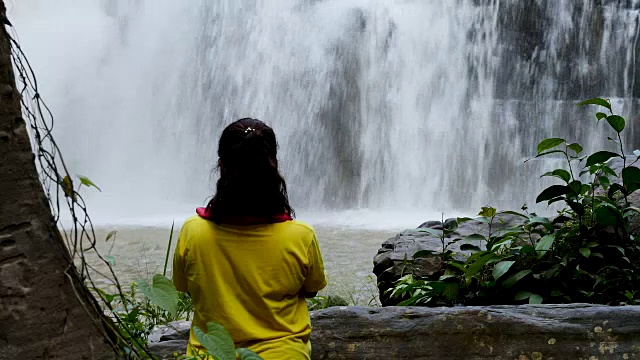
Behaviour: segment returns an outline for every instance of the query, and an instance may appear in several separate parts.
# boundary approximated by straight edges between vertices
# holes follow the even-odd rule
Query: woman
[[[294,212],[289,203],[285,182],[278,170],[276,137],[272,129],[258,119],[243,118],[227,126],[221,136],[218,149],[220,175],[215,195],[205,208],[198,208],[195,215],[186,220],[182,227],[175,252],[173,267],[173,281],[177,289],[191,295],[195,309],[188,354],[203,350],[193,333],[193,325],[206,330],[206,322],[217,322],[227,329],[238,347],[247,347],[266,359],[309,359],[311,325],[305,298],[312,297],[327,285],[324,268],[317,240],[312,228],[302,222],[293,219]]]

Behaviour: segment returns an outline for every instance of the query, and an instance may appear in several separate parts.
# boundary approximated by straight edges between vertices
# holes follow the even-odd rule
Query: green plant
[[[125,341],[136,348],[128,351],[144,354],[148,352],[145,349],[148,336],[154,327],[167,324],[171,322],[184,319],[188,320],[193,312],[193,304],[189,295],[176,290],[172,282],[165,276],[168,260],[168,254],[164,265],[164,274],[154,274],[150,282],[144,279],[132,283],[127,290],[92,288],[105,303],[106,307],[113,310],[106,312],[114,319],[118,319],[117,324],[120,328],[123,337]],[[173,224],[169,238],[167,255],[171,246],[173,234]],[[115,237],[116,232],[112,231],[107,235],[106,242]],[[111,257],[108,262],[115,266],[115,258]],[[108,291],[116,290],[112,293]]]
[[[540,303],[586,302],[616,305],[636,304],[635,289],[640,288],[640,265],[632,260],[640,256],[640,244],[630,230],[630,219],[637,216],[640,210],[629,203],[629,196],[640,188],[640,169],[635,167],[640,151],[634,151],[635,160],[625,153],[621,134],[625,127],[625,119],[613,113],[608,101],[597,98],[581,102],[580,106],[592,104],[602,106],[609,110],[610,114],[599,112],[595,115],[598,121],[605,120],[615,132],[615,138],[608,138],[618,148],[618,152],[604,150],[582,157],[583,147],[560,138],[548,138],[538,144],[536,158],[560,154],[566,161],[566,168],[557,168],[541,176],[558,178],[563,183],[549,186],[537,196],[536,202],[550,205],[554,203],[565,204],[555,218],[540,217],[523,206],[522,212],[507,211],[499,212],[490,207],[483,207],[478,217],[450,219],[443,221],[442,229],[418,229],[429,233],[442,241],[442,251],[438,254],[428,251],[418,252],[414,257],[439,256],[444,264],[442,271],[428,278],[420,279],[411,274],[401,277],[390,295],[403,300],[400,305],[473,305],[528,302],[533,304]],[[473,221],[484,225],[486,233],[451,239],[460,223]],[[471,254],[462,259],[456,258],[448,246],[458,241],[465,241],[459,248]],[[621,169],[616,172],[609,162],[616,158],[622,159]],[[510,217],[507,225],[504,220]]]
[[[199,342],[208,350],[208,355],[212,356],[215,360],[236,360],[236,355],[243,360],[257,360],[262,359],[260,356],[248,349],[244,348],[240,348],[236,349],[233,340],[228,332],[222,325],[212,322],[207,322],[207,330],[206,334],[200,327],[194,325],[194,333]]]
[[[347,306],[349,305],[348,301],[343,298],[339,296],[332,295],[324,296],[319,295],[307,300],[308,310],[312,311],[324,309],[329,307],[340,306]]]

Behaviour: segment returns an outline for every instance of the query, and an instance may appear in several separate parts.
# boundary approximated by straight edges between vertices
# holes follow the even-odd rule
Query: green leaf
[[[617,183],[612,183],[608,191],[608,195],[609,199],[614,200],[615,200],[615,195],[618,191],[622,193],[623,195],[627,193],[626,192],[623,186]]]
[[[479,217],[477,217],[473,219],[473,220],[483,223],[487,224],[490,223],[490,219],[486,218],[488,217],[481,216]]]
[[[437,253],[437,252],[432,250],[428,250],[424,249],[426,250],[420,250],[416,252],[413,256],[413,259],[423,258],[427,258]]]
[[[618,115],[611,115],[606,117],[606,119],[609,124],[617,133],[619,133],[623,131],[625,127],[625,119],[622,117]]]
[[[515,297],[515,300],[519,301],[527,299],[534,295],[533,293],[526,291],[521,291],[517,293]]]
[[[622,175],[623,183],[627,190],[629,194],[639,189],[640,189],[640,169],[634,166],[630,166],[623,169],[621,175]]]
[[[576,143],[572,143],[572,144],[567,145],[567,148],[570,149],[576,153],[576,155],[580,154],[583,150],[583,148],[580,144]]]
[[[540,177],[544,177],[547,176],[560,178],[562,180],[568,183],[570,181],[571,177],[570,173],[567,171],[563,169],[557,169],[550,172],[545,173]]]
[[[196,338],[208,351],[212,355],[217,359],[224,360],[236,360],[236,351],[234,343],[229,333],[222,325],[212,322],[207,322],[207,333],[204,333],[198,326],[194,326],[194,334]]]
[[[555,239],[554,235],[549,234],[544,236],[537,242],[535,249],[538,254],[538,258],[544,255],[551,247]]]
[[[467,251],[478,252],[483,250],[479,247],[471,244],[463,244],[460,246],[460,250],[465,251]]]
[[[472,277],[476,275],[488,261],[492,259],[497,257],[494,253],[490,253],[483,256],[470,265],[465,272],[465,276],[468,284],[470,282]]]
[[[530,218],[528,222],[530,224],[549,224],[551,223],[549,219],[545,217],[534,216]]]
[[[472,218],[466,217],[459,217],[456,219],[458,224],[459,224],[469,221],[473,220]]]
[[[77,198],[74,188],[73,183],[71,178],[68,175],[63,178],[63,180],[59,182],[60,187],[61,186],[66,197],[71,197],[74,202]]]
[[[589,258],[589,257],[591,254],[591,253],[590,249],[586,248],[580,248],[579,251],[584,257]]]
[[[536,204],[541,202],[550,200],[560,196],[568,194],[572,190],[568,186],[564,185],[552,185],[541,192],[536,199]]]
[[[613,177],[617,177],[617,175],[614,170],[607,166],[603,166],[602,169],[603,173],[609,175]]]
[[[581,216],[585,214],[585,208],[583,204],[579,202],[571,201],[567,201],[568,206],[578,215]]]
[[[529,304],[542,304],[543,299],[540,295],[534,294],[533,295],[529,297]]]
[[[567,141],[561,138],[549,138],[542,141],[538,144],[537,149],[538,154],[540,154],[545,151],[553,148],[562,144],[566,142]]]
[[[488,218],[491,218],[496,215],[497,212],[495,208],[487,206],[483,206],[478,214],[480,216]]]
[[[550,295],[553,297],[557,297],[562,296],[565,294],[561,291],[556,289],[557,290],[553,290]]]
[[[107,242],[112,238],[116,239],[115,238],[115,237],[117,233],[117,232],[118,231],[114,230],[112,231],[107,234],[105,242]]]
[[[446,219],[443,226],[445,232],[447,233],[451,233],[455,231],[458,227],[458,223],[456,219]]]
[[[523,278],[530,274],[533,270],[522,270],[512,275],[505,280],[504,281],[502,285],[506,288],[512,287],[514,285]]]
[[[607,162],[610,159],[614,157],[620,157],[620,155],[619,154],[608,151],[599,151],[589,156],[585,165],[587,167],[593,165]]]
[[[565,151],[561,150],[550,150],[552,151],[548,151],[538,154],[532,158],[525,160],[525,163],[530,160],[552,154],[556,153],[560,153],[565,154]]]
[[[621,213],[619,211],[615,206],[605,203],[604,203],[595,208],[594,212],[597,223],[602,226],[613,226],[624,223],[624,220]]]
[[[440,276],[438,280],[441,281],[450,280],[448,279],[452,279],[457,282],[456,275],[450,274],[447,274]]]
[[[459,289],[459,284],[456,282],[445,282],[444,285],[444,289],[443,287],[442,293],[449,301],[453,301],[457,296]]]
[[[475,233],[463,238],[466,241],[482,241],[486,240],[485,236]]]
[[[145,280],[139,281],[139,286],[144,295],[154,304],[169,312],[175,317],[177,312],[178,300],[178,294],[176,289],[171,280],[160,274],[155,274],[152,279],[152,284],[150,285]]]
[[[581,194],[582,189],[582,185],[583,185],[579,180],[575,180],[570,183],[569,186],[573,193],[572,195],[577,195]]]
[[[458,263],[454,262],[451,262],[447,265],[450,266],[451,266],[463,272],[463,273],[466,272],[466,268],[462,265]]]
[[[441,238],[443,235],[443,231],[430,228],[419,228],[415,230],[419,232],[425,232],[430,234],[438,238]]]
[[[82,185],[89,187],[93,187],[101,191],[101,190],[96,184],[86,177],[84,176],[78,175]]]
[[[607,117],[607,115],[605,113],[599,112],[597,114],[596,112],[596,117],[598,121],[602,120],[602,119]]]
[[[110,256],[105,256],[105,258],[112,267],[115,266],[116,266],[116,260],[115,256],[108,255]]]
[[[240,359],[241,360],[262,360],[263,358],[259,356],[259,355],[248,349],[244,348],[239,348],[238,350],[237,348],[237,353]]]
[[[528,216],[525,214],[520,213],[513,211],[503,211],[498,214],[507,214],[522,217],[526,219],[528,219]]]
[[[610,186],[611,183],[608,177],[606,176],[600,176],[598,177],[598,181],[602,186],[606,187],[605,188]]]
[[[565,151],[561,150],[552,150],[537,154],[534,158],[542,157],[547,155],[554,154],[558,153],[565,154]]]
[[[616,249],[621,252],[622,255],[625,256],[625,249],[619,246],[613,245],[608,245],[608,247],[611,247]]]
[[[534,247],[528,244],[523,246],[522,246],[519,251],[521,255],[527,255],[529,254],[536,255],[536,252]]]
[[[516,261],[502,261],[497,263],[496,263],[493,269],[492,273],[493,277],[496,281],[506,273],[508,272],[508,271],[515,262]]]
[[[581,102],[577,105],[579,106],[590,105],[598,105],[606,108],[611,111],[611,107],[610,103],[606,100],[599,98],[593,98]]]

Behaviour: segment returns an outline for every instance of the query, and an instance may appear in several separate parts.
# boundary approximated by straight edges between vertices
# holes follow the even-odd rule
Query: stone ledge
[[[400,307],[371,308],[361,307],[338,307],[312,312],[311,316],[314,329],[312,336],[313,359],[518,359],[640,359],[640,306],[613,307],[584,304],[567,304],[563,305],[534,305],[442,308]],[[153,352],[171,359],[174,351],[185,351],[187,338],[178,341],[171,331],[157,329],[165,333],[150,344]],[[182,329],[182,336],[188,333],[188,323],[183,323],[187,330]]]

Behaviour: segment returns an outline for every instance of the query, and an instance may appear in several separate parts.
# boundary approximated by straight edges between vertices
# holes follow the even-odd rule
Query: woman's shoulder
[[[205,226],[209,224],[210,222],[211,221],[207,220],[196,214],[189,217],[184,221],[182,227],[192,227]]]
[[[313,227],[307,223],[303,221],[295,219],[296,220],[291,220],[280,224],[281,228],[290,235],[293,235],[299,237],[311,239],[315,238],[315,232]]]
[[[314,229],[311,225],[301,220],[296,219],[289,221],[288,221],[284,223],[291,227],[299,229],[300,231],[304,231],[312,233],[314,233]]]

